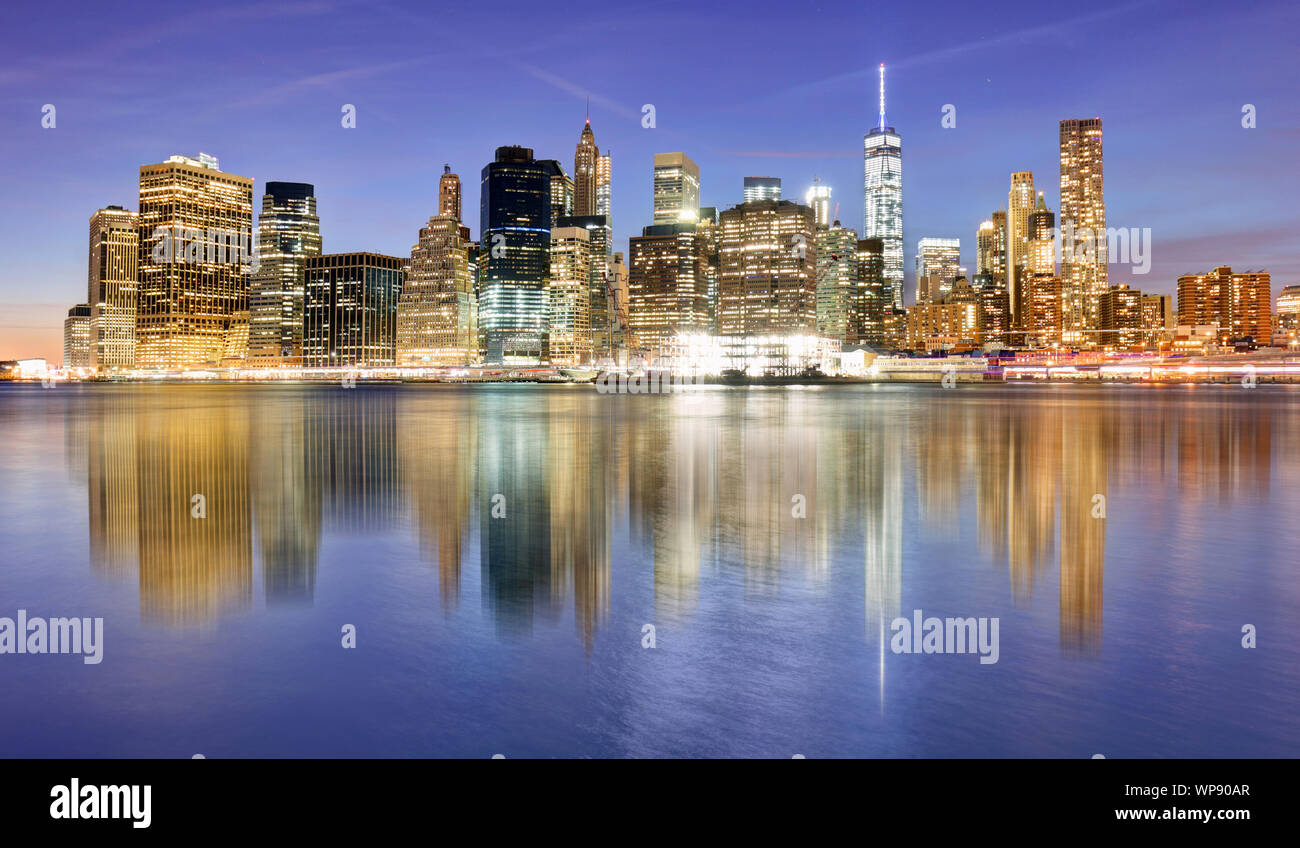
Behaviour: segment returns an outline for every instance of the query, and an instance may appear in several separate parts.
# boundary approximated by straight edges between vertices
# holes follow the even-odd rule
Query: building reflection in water
[[[411,398],[402,408],[397,431],[401,446],[400,457],[409,503],[422,557],[437,569],[440,600],[445,611],[453,610],[460,601],[462,565],[469,541],[471,507],[474,496],[474,459],[477,454],[476,400],[473,393],[436,392]]]
[[[206,624],[250,605],[252,596],[253,559],[249,448],[251,430],[247,406],[210,397],[221,390],[199,388],[192,397],[169,394],[162,397],[144,395],[134,414],[140,603],[143,621],[168,625]],[[201,505],[206,511],[206,518],[194,517]]]
[[[901,613],[904,533],[949,540],[961,533],[963,511],[973,516],[978,554],[1006,571],[1011,601],[1030,606],[1054,556],[1059,559],[1059,642],[1065,654],[1087,658],[1101,653],[1106,520],[1095,513],[1112,490],[1177,489],[1174,510],[1245,496],[1265,498],[1270,486],[1273,408],[1239,404],[1212,394],[1153,403],[1138,394],[1106,396],[1023,390],[696,390],[661,396],[604,396],[582,387],[337,387],[111,386],[89,391],[69,412],[64,431],[69,472],[88,486],[90,568],[105,576],[138,576],[142,619],[166,626],[204,625],[253,603],[255,553],[267,605],[312,603],[323,532],[384,536],[409,532],[422,558],[435,570],[440,602],[449,613],[461,602],[463,568],[477,547],[482,604],[503,636],[519,636],[572,615],[578,641],[589,651],[610,616],[615,535],[623,533],[652,566],[655,615],[669,620],[694,615],[704,591],[733,592],[743,601],[764,602],[797,580],[800,591],[831,592],[835,564],[862,562],[865,644],[879,653],[882,707],[889,623]],[[207,518],[190,517],[194,494],[206,496]],[[1279,453],[1300,457],[1300,445],[1286,440]],[[913,492],[919,520],[905,522]],[[355,562],[349,567],[383,569],[382,562]]]
[[[252,501],[262,566],[263,590],[268,604],[310,603],[313,599],[321,528],[322,490],[309,476],[310,463],[307,454],[309,418],[313,409],[304,395],[287,392],[272,405],[270,398],[262,399],[276,414],[264,414],[259,404],[252,415],[252,432],[248,447],[252,457]],[[279,386],[265,391],[283,393]]]

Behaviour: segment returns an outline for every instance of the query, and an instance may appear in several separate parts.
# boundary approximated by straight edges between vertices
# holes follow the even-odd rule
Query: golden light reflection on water
[[[1273,452],[1300,457],[1292,427],[1274,448],[1273,419],[1292,412],[1272,406],[1153,393],[1117,401],[1086,393],[997,390],[710,390],[663,396],[602,396],[583,387],[429,388],[364,386],[353,390],[286,387],[108,387],[88,393],[66,420],[69,462],[88,489],[91,567],[104,575],[137,575],[142,619],[163,626],[204,625],[253,604],[256,557],[266,604],[311,603],[324,532],[410,534],[421,557],[435,570],[440,602],[449,611],[464,603],[465,576],[477,551],[481,600],[502,634],[527,634],[536,623],[572,615],[578,638],[588,649],[609,617],[612,551],[624,542],[652,563],[655,614],[672,618],[695,614],[710,573],[740,573],[744,599],[772,596],[795,576],[814,591],[828,592],[832,568],[862,568],[865,633],[874,641],[902,610],[905,528],[926,538],[956,538],[963,514],[974,516],[978,555],[1006,571],[1007,591],[1015,604],[1032,605],[1053,564],[1058,569],[1060,646],[1066,655],[1097,656],[1102,644],[1106,520],[1095,513],[1114,486],[1169,488],[1188,506],[1268,495]],[[198,492],[207,498],[207,519],[191,517],[191,497]]]

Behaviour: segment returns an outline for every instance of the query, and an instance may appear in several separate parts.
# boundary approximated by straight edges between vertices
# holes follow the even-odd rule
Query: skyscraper
[[[893,127],[887,126],[885,119],[885,67],[882,62],[879,73],[880,123],[864,136],[864,195],[865,209],[863,239],[880,238],[884,246],[885,279],[892,289],[895,307],[902,309],[904,277],[901,158],[901,138]]]
[[[607,216],[603,215],[565,216],[553,222],[552,232],[558,228],[578,227],[587,230],[588,236],[585,245],[590,274],[588,287],[590,320],[593,343],[593,356],[598,359],[609,355],[609,343],[611,339],[609,323],[611,319],[606,284],[612,261],[612,251],[613,233]],[[556,266],[552,260],[552,272]]]
[[[532,149],[514,146],[498,147],[495,161],[483,167],[480,193],[479,326],[488,362],[540,362],[546,328],[546,288],[550,270],[551,189],[552,171],[548,164],[534,159]]]
[[[573,176],[574,190],[573,214],[579,216],[601,214],[597,211],[600,162],[599,150],[594,140],[594,135],[588,118],[581,133],[575,152]]]
[[[174,155],[165,162],[140,166],[138,233],[138,294],[136,320],[136,365],[148,368],[177,368],[218,363],[223,355],[230,322],[235,313],[247,309],[248,283],[254,249],[252,235],[253,179],[220,171],[218,159],[201,153],[198,160]]]
[[[817,335],[844,342],[848,334],[850,314],[858,284],[857,235],[853,230],[841,227],[838,220],[830,227],[816,233],[816,291]]]
[[[110,206],[91,215],[89,226],[88,301],[91,310],[89,332],[89,365],[100,369],[129,368],[135,364],[135,330],[138,270],[138,222],[136,213],[117,206]]]
[[[896,324],[893,290],[884,275],[884,247],[882,239],[874,238],[857,241],[857,272],[856,285],[849,307],[845,345],[887,345],[900,342],[900,328]]]
[[[1107,290],[1108,275],[1105,203],[1103,195],[1103,151],[1101,118],[1069,119],[1060,121],[1060,224],[1065,242],[1074,241],[1074,250],[1065,250],[1061,258],[1063,324],[1066,343],[1087,343],[1091,338],[1082,331],[1099,328],[1099,299]]]
[[[321,255],[322,244],[313,185],[303,183],[267,182],[259,219],[258,245],[259,267],[250,284],[248,358],[252,366],[282,365],[293,366],[302,364],[302,348],[305,256]]]
[[[628,320],[634,346],[654,357],[663,352],[674,335],[683,332],[706,332],[710,329],[704,246],[693,221],[643,227],[641,236],[629,239],[628,300]]]
[[[394,365],[396,361],[396,321],[399,296],[403,285],[405,259],[365,252],[305,257],[304,364],[309,367],[377,366]]]
[[[940,300],[952,292],[953,283],[961,273],[960,262],[960,239],[926,237],[918,241],[915,262],[915,270],[917,283],[917,304]]]
[[[781,200],[781,178],[765,176],[746,176],[744,180],[743,201],[747,203],[758,200]]]
[[[816,332],[816,230],[812,208],[789,201],[768,200],[742,204],[719,214],[719,252],[718,333],[728,336],[811,334]]]
[[[592,363],[593,345],[591,314],[591,266],[590,231],[580,225],[551,228],[550,275],[547,293],[547,320],[550,361],[555,364],[573,366]]]
[[[682,152],[654,154],[653,199],[653,220],[655,224],[674,223],[684,220],[694,220],[698,214],[700,190],[700,171],[698,165]]]
[[[420,231],[418,243],[412,247],[410,260],[397,306],[396,339],[396,357],[399,365],[418,366],[463,366],[475,362],[478,353],[477,304],[469,261],[469,232],[456,218],[440,212],[451,209],[448,203],[439,202],[440,214],[432,217]]]
[[[1012,172],[1008,200],[1006,234],[1006,264],[1008,297],[1013,325],[1018,325],[1024,312],[1027,293],[1025,282],[1028,262],[1029,216],[1034,211],[1036,198],[1032,171]]]

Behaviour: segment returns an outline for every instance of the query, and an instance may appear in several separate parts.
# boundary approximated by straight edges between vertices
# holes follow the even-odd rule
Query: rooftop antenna
[[[879,69],[879,77],[880,127],[882,131],[885,129],[885,64],[881,63]]]
[[[589,124],[590,122],[590,98],[589,94],[586,98],[586,123]]]

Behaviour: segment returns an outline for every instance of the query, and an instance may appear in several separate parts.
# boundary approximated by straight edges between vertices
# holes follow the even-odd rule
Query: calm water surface
[[[247,386],[89,385],[0,387],[0,615],[104,617],[104,661],[88,666],[75,656],[0,655],[0,755],[182,756],[453,755],[1092,756],[1300,756],[1300,388],[1085,386],[702,388],[670,396],[601,396],[588,386]],[[926,615],[1000,618],[999,662],[981,665],[976,656],[892,654],[890,622],[918,608]],[[191,518],[192,495],[206,495],[207,518]],[[1257,627],[1258,648],[1241,647],[1243,624]],[[357,648],[341,647],[343,625],[356,626]],[[643,625],[655,626],[655,648],[642,648]]]

